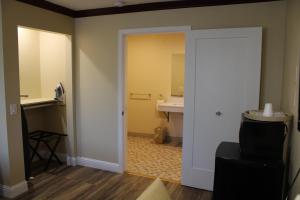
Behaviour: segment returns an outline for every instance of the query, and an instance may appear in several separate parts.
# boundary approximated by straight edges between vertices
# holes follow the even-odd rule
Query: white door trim
[[[126,75],[125,62],[125,49],[126,45],[125,43],[125,39],[127,35],[141,34],[162,33],[174,33],[179,32],[187,34],[191,30],[191,26],[176,26],[172,27],[161,27],[143,28],[127,29],[123,29],[119,30],[118,39],[118,107],[117,111],[118,119],[118,162],[120,169],[118,170],[122,173],[125,171],[126,163],[125,155],[126,151],[126,141],[125,141],[127,133],[125,132],[127,124],[126,123],[126,117],[123,117],[123,113],[125,110],[125,106],[126,96],[125,92],[126,86],[126,80],[125,73]]]

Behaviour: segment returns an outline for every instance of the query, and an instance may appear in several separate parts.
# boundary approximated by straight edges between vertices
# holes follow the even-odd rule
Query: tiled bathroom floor
[[[144,176],[149,177],[159,177],[164,180],[167,180],[173,182],[180,182],[181,178],[182,152],[182,148],[174,146],[162,144],[157,144],[153,143],[152,139],[146,137],[128,136],[128,145],[127,168],[127,172],[132,174]]]

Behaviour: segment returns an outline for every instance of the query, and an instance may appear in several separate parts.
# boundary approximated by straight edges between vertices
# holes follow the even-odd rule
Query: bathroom
[[[126,169],[128,173],[148,177],[160,177],[161,179],[179,183],[181,179],[182,153],[183,112],[184,108],[184,88],[185,54],[185,33],[176,32],[176,33],[135,34],[126,36],[126,104],[127,112],[126,116],[127,126],[127,164]]]

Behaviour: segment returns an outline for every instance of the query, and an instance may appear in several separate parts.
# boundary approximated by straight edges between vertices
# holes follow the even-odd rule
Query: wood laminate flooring
[[[62,166],[39,174],[34,179],[29,182],[29,191],[16,198],[18,200],[42,200],[46,199],[64,200],[113,200],[111,199],[120,200],[135,200],[153,181],[153,179],[126,174],[118,174],[91,168],[79,166],[71,167]],[[193,188],[182,186],[176,183],[164,182],[171,195],[173,200],[212,200],[212,193],[210,192]]]

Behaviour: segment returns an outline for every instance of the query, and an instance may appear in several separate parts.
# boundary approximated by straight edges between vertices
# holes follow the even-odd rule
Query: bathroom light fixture
[[[116,0],[114,4],[116,7],[122,7],[127,3],[123,0]]]

